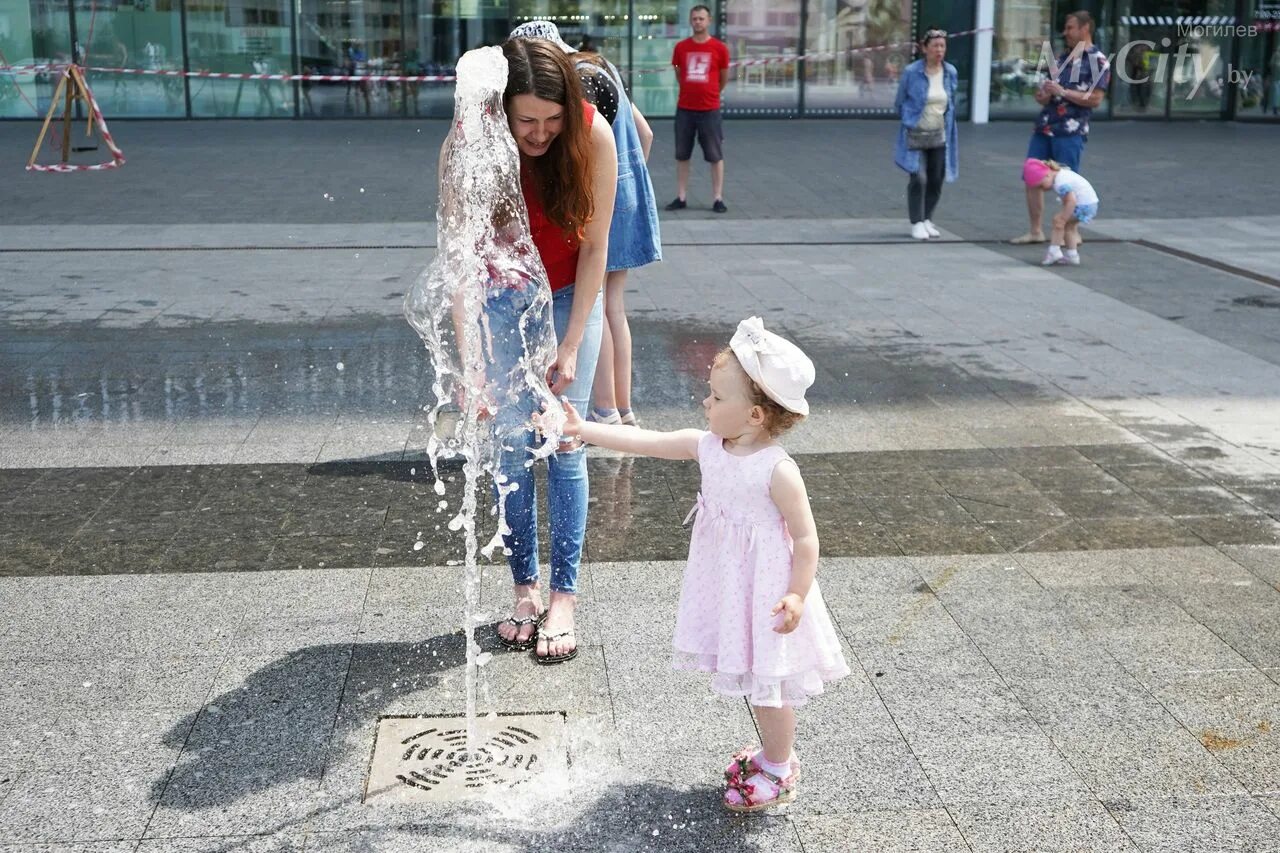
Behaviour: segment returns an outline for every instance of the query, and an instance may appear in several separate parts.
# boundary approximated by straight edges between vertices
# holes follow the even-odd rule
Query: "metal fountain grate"
[[[392,716],[379,719],[364,802],[438,803],[478,798],[494,790],[511,788],[550,768],[564,768],[568,763],[564,748],[565,715],[559,712],[502,714],[493,719],[477,719],[477,748],[471,757],[466,752],[465,719],[461,716]]]

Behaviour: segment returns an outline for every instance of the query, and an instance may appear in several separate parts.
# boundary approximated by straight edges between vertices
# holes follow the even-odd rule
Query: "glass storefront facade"
[[[587,39],[624,71],[637,106],[653,118],[674,115],[676,92],[669,61],[674,44],[688,35],[687,17],[696,0],[661,3],[656,0],[487,0],[0,0],[0,118],[34,118],[46,112],[57,81],[54,73],[9,72],[8,67],[68,62],[73,56],[86,66],[113,70],[90,71],[86,77],[107,117],[231,118],[446,117],[451,113],[451,83],[380,81],[262,81],[146,74],[162,71],[374,75],[448,75],[458,55],[476,46],[499,43],[514,25],[533,18],[554,19],[570,44]],[[1113,58],[1113,86],[1097,118],[1280,118],[1280,0],[996,0],[989,92],[972,93],[973,36],[955,37],[947,56],[960,70],[959,116],[967,118],[972,97],[988,97],[992,119],[1032,117],[1046,56],[1062,49],[1060,32],[1067,12],[1084,8],[1097,20],[1096,43]],[[750,62],[732,69],[724,101],[729,116],[891,116],[898,76],[914,56],[911,41],[931,25],[961,33],[974,28],[977,0],[710,0],[717,35],[729,45],[734,60]]]

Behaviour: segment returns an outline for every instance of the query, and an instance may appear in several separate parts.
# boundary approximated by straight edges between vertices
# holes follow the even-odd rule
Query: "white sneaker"
[[[1059,252],[1048,251],[1041,262],[1041,266],[1048,266],[1058,264],[1064,262],[1064,257],[1059,250]]]
[[[918,240],[928,240],[930,236],[924,221],[912,224],[911,229],[911,238]]]
[[[929,238],[941,238],[941,233],[930,220],[924,220],[923,222]]]
[[[1081,262],[1078,254],[1070,255],[1064,254],[1059,263],[1067,265],[1074,265],[1078,266]]]

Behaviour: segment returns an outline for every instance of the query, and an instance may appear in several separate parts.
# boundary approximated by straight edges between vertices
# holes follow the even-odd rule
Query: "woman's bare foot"
[[[577,595],[552,591],[546,618],[540,630],[535,653],[538,658],[558,658],[570,655],[577,647],[576,638],[573,633],[574,629],[574,610]]]
[[[533,621],[517,623],[512,620],[535,620],[544,611],[538,585],[514,585],[515,605],[511,617],[499,623],[497,629],[499,635],[505,642],[519,644],[528,642],[537,628]]]

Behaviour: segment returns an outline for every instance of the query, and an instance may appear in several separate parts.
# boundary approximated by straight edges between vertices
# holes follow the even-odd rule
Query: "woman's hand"
[[[549,367],[547,375],[547,381],[551,391],[558,396],[566,390],[576,377],[578,350],[578,345],[565,342],[557,348],[556,361]]]
[[[773,629],[776,633],[785,634],[792,632],[798,625],[803,614],[804,606],[804,599],[796,593],[788,593],[774,605],[770,613],[771,616],[775,616],[782,612],[783,616],[781,623]]]

